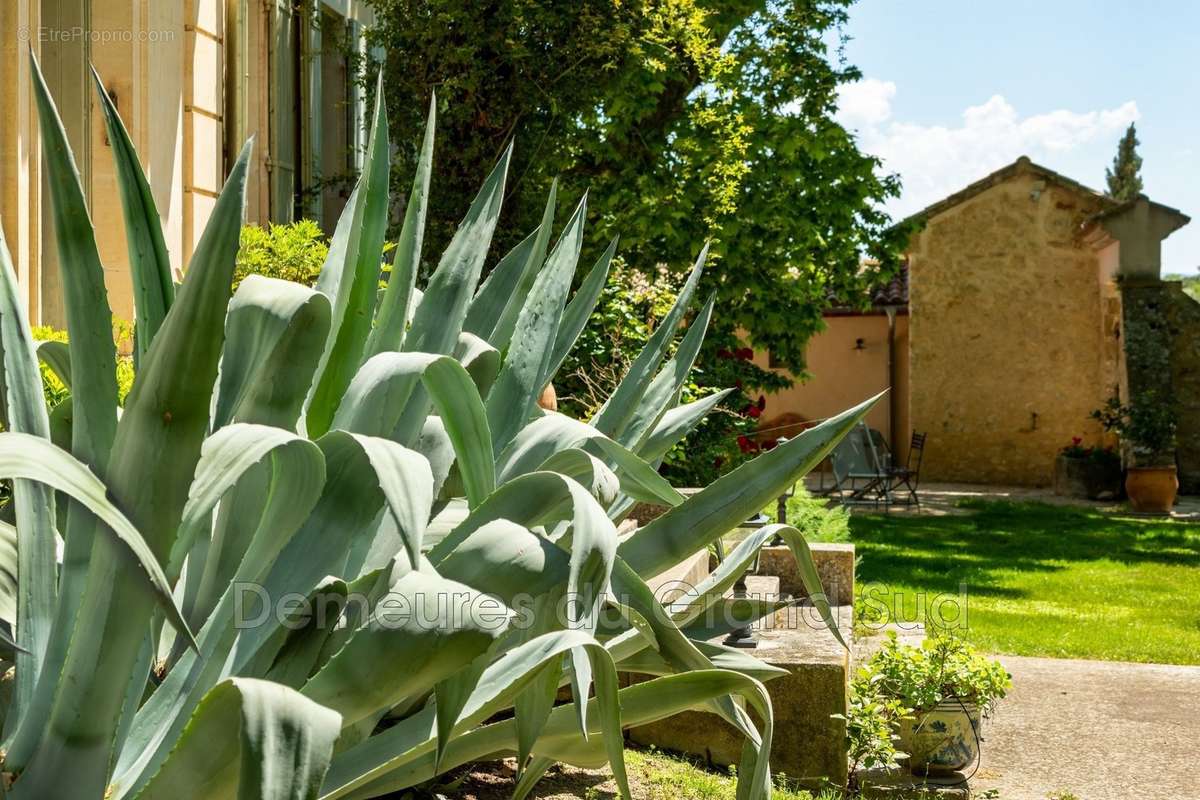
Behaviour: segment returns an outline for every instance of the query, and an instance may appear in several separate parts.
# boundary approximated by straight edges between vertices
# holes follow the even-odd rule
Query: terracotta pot
[[[1163,467],[1128,467],[1125,483],[1126,491],[1133,509],[1138,512],[1168,514],[1174,505],[1179,485],[1175,466],[1165,466]]]
[[[909,754],[908,767],[915,775],[946,775],[964,769],[974,763],[979,756],[981,713],[979,708],[971,702],[948,698],[930,711],[902,720],[898,729],[899,749]]]

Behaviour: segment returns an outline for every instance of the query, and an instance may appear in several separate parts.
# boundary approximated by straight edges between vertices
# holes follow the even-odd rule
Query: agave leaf
[[[231,678],[213,687],[198,707],[177,748],[137,797],[141,800],[171,800],[192,795],[216,798],[260,798],[264,800],[314,800],[317,796],[341,728],[341,716],[282,685],[253,679]]]
[[[316,441],[325,456],[327,479],[318,502],[294,537],[288,542],[261,583],[267,597],[279,598],[300,587],[314,587],[327,575],[353,574],[354,578],[371,569],[365,561],[378,527],[379,515],[386,505],[398,532],[398,549],[407,554],[419,551],[432,497],[432,482],[428,465],[421,456],[390,441],[335,430]],[[233,672],[239,672],[255,657],[273,631],[268,625],[243,630],[233,658]]]
[[[378,604],[373,615],[302,689],[303,695],[342,714],[343,726],[430,690],[435,684],[486,650],[508,625],[508,609],[497,600],[489,599],[467,586],[430,573],[412,571],[401,578]]]
[[[194,639],[172,597],[171,588],[162,567],[142,536],[127,518],[107,499],[104,485],[82,463],[44,438],[26,433],[0,432],[0,475],[39,483],[68,495],[88,509],[110,527],[121,547],[132,557],[144,574],[145,582],[137,584],[143,589],[149,587],[173,626],[195,645]]]
[[[553,226],[557,192],[557,179],[553,179],[539,227],[502,259],[486,278],[472,301],[464,329],[485,338],[499,351],[506,350],[512,338],[516,323],[544,262]]]
[[[460,336],[453,355],[455,359],[461,363],[473,380],[480,396],[485,399],[499,372],[501,365],[501,354],[485,340],[471,333],[464,331]]]
[[[570,574],[570,556],[553,543],[506,519],[495,519],[471,532],[447,557],[439,561],[437,571],[444,577],[470,586],[477,590],[498,598],[509,606],[523,599],[536,598],[557,586],[565,587]]]
[[[523,425],[536,406],[537,398],[547,381],[555,340],[582,243],[586,203],[586,195],[580,202],[544,267],[537,275],[529,296],[516,319],[512,343],[508,350],[495,385],[489,393],[487,403],[488,420],[491,428],[494,453],[499,454]]]
[[[112,150],[124,219],[134,295],[135,317],[135,359],[139,363],[148,350],[174,300],[175,290],[169,257],[162,232],[161,223],[149,184],[138,160],[135,149],[113,101],[93,66],[91,71],[104,117],[108,141]]]
[[[794,604],[792,599],[775,599],[755,597],[722,597],[716,599],[706,612],[682,629],[685,635],[696,641],[705,641],[725,636],[736,629],[747,627]]]
[[[69,345],[65,342],[51,340],[47,341],[35,341],[36,354],[38,359],[49,367],[57,378],[61,381],[69,391],[71,387],[71,366]]]
[[[445,354],[452,353],[463,324],[498,218],[503,197],[505,180],[512,150],[511,143],[473,201],[466,216],[451,240],[425,290],[404,341],[405,351]]]
[[[63,125],[32,51],[31,68],[59,259],[63,267],[63,298],[67,319],[71,375],[67,385],[82,398],[72,406],[71,453],[103,478],[106,473],[117,426],[118,394],[112,320],[102,268],[80,180]],[[14,770],[23,768],[34,738],[46,730],[44,723],[63,666],[84,589],[84,583],[93,548],[96,520],[73,503],[67,517],[58,604],[42,667],[51,678],[38,682],[30,713],[39,721],[24,725],[17,738],[9,743],[7,764]],[[119,672],[127,676],[131,671],[126,667]]]
[[[408,196],[404,219],[387,285],[380,303],[374,326],[369,335],[363,354],[364,361],[382,352],[401,350],[409,317],[408,311],[414,290],[417,271],[420,264],[430,181],[436,121],[436,93],[431,97],[425,133],[412,188]]]
[[[509,301],[517,290],[517,285],[530,261],[542,230],[542,226],[538,226],[500,259],[483,280],[472,300],[462,330],[490,342],[498,321]],[[531,287],[533,278],[532,274],[528,280]]]
[[[642,576],[657,574],[699,550],[738,525],[778,496],[782,489],[791,485],[821,461],[841,439],[867,413],[877,397],[834,417],[742,465],[658,518],[638,530],[621,544],[620,555]]]
[[[613,438],[618,438],[628,424],[635,410],[641,402],[689,306],[702,272],[708,251],[707,243],[699,255],[691,272],[671,309],[661,321],[612,394],[590,423],[603,433]]]
[[[649,434],[668,409],[675,406],[702,345],[714,307],[715,298],[710,298],[697,316],[691,323],[676,352],[650,384],[641,401],[633,410],[627,423],[617,440],[626,447],[635,448]]]
[[[596,673],[599,722],[594,724],[610,749],[615,777],[625,793],[620,714],[617,704],[616,678],[611,659],[592,637],[578,631],[557,631],[541,635],[506,652],[483,670],[466,701],[459,709],[451,731],[450,747],[458,739],[453,734],[464,733],[505,707],[540,674],[541,668],[574,649],[585,648],[592,659]],[[335,757],[322,791],[324,800],[346,796],[378,796],[356,791],[400,768],[426,758],[436,760],[435,745],[436,730],[430,709],[396,725]]]
[[[658,678],[621,689],[618,694],[622,726],[629,727],[648,724],[704,703],[708,699],[735,693],[745,697],[760,715],[768,721],[753,748],[768,753],[772,736],[770,699],[760,682],[738,672],[710,669]],[[404,755],[389,762],[387,756],[401,751],[408,742],[399,741],[408,732],[411,740],[419,738],[404,728],[392,737],[393,728],[359,746],[374,746],[375,763],[383,763],[368,773],[372,780],[351,780],[364,772],[346,768],[366,761],[367,753],[354,748],[335,757],[321,794],[322,800],[364,800],[413,786],[433,777],[434,754],[429,746],[419,748],[419,742],[404,750]],[[604,734],[603,714],[590,716],[589,736],[585,738],[575,724],[575,711],[565,704],[554,709],[537,747],[537,755],[583,767],[598,768],[610,757],[606,748],[613,739],[620,743],[621,737]],[[468,762],[498,757],[513,750],[516,723],[510,719],[477,728],[451,740],[441,766],[444,771]],[[753,800],[769,796],[769,773],[765,757],[755,761],[750,772],[739,770],[739,783],[754,787]],[[601,706],[609,701],[599,695],[587,703]]]
[[[305,420],[308,434],[315,438],[328,430],[338,403],[361,362],[372,322],[388,215],[388,127],[383,90],[384,70],[380,70],[376,89],[375,108],[363,172],[337,226],[326,261],[316,284],[316,289],[330,297],[332,304],[332,321],[316,379],[307,399]]]
[[[678,406],[667,411],[637,449],[638,454],[649,463],[658,464],[671,448],[685,437],[723,400],[734,390],[726,389],[682,406]]]
[[[63,288],[71,357],[72,378],[70,384],[82,399],[75,409],[72,452],[79,459],[102,474],[114,439],[117,420],[117,393],[115,349],[112,328],[112,313],[108,303],[103,271],[77,170],[64,127],[44,80],[37,58],[30,52],[34,94],[38,111],[55,234],[63,271]]]
[[[771,665],[751,655],[744,650],[702,640],[693,640],[693,644],[713,664],[714,668],[732,670],[743,674],[765,683],[776,678],[790,674],[787,669]],[[633,655],[617,662],[618,669],[623,672],[629,672],[657,676],[679,674],[652,648],[643,648]]]
[[[547,413],[526,425],[514,438],[498,459],[501,483],[538,468],[554,455],[566,449],[581,447],[607,459],[608,464],[615,467],[623,489],[627,494],[646,501],[674,506],[683,501],[683,496],[652,467],[632,452],[610,440],[591,426],[562,414]]]
[[[493,491],[496,483],[494,459],[491,452],[491,436],[484,405],[466,369],[452,358],[441,358],[429,364],[423,374],[423,381],[434,402],[457,455],[457,462],[470,506],[475,507]]]
[[[205,560],[189,563],[189,569],[199,573],[199,596],[188,617],[194,626],[202,623],[240,567],[258,528],[264,524],[276,530],[294,531],[304,520],[324,482],[325,473],[322,453],[315,444],[283,429],[254,424],[236,423],[220,429],[205,441],[167,568],[169,580],[177,580],[183,565],[183,559],[198,537],[214,534],[214,541],[204,552]],[[260,464],[268,468],[268,479],[254,484],[260,491],[254,508],[241,507],[242,513],[214,530],[211,525],[211,514],[218,504],[255,466]]]
[[[606,507],[617,497],[620,486],[619,478],[604,462],[580,448],[569,448],[555,453],[538,467],[538,471],[555,472],[575,480],[586,488],[590,494]]]
[[[18,534],[15,526],[0,521],[0,620],[8,624],[9,630],[14,630],[17,617],[18,593]]]
[[[116,503],[146,537],[146,543],[158,559],[167,559],[208,426],[210,402],[223,336],[223,326],[239,240],[249,148],[247,144],[221,192],[173,306],[142,363],[119,423],[106,472],[107,486]],[[69,633],[70,640],[48,715],[33,734],[41,739],[22,776],[21,794],[50,798],[61,795],[60,778],[68,769],[73,776],[72,794],[86,796],[103,792],[126,687],[135,673],[134,666],[153,611],[153,598],[139,583],[118,580],[125,556],[110,537],[97,535],[87,567],[87,579],[78,602],[80,624],[72,626],[74,615],[65,616],[63,601],[55,627]],[[78,403],[74,406],[74,428],[77,439],[83,414]],[[80,368],[73,329],[71,335],[73,372]],[[88,383],[74,376],[77,396],[83,396]]]
[[[16,616],[8,621],[15,623],[17,671],[10,709],[4,723],[11,731],[33,699],[35,688],[49,643],[57,599],[56,528],[56,511],[53,491],[45,485],[20,479],[12,484],[17,536],[17,581]],[[50,426],[33,339],[20,297],[20,291],[4,235],[0,229],[0,347],[3,357],[7,427],[12,431],[39,438],[49,444]]]
[[[525,768],[514,788],[511,796],[512,800],[524,800],[547,771],[555,762],[551,759],[539,756],[533,759]]]
[[[603,290],[617,245],[618,239],[614,237],[606,249],[594,265],[566,307],[557,335],[548,373],[551,378],[556,374],[583,330],[595,307]]]
[[[362,365],[346,392],[334,421],[336,428],[378,436],[390,435],[398,441],[415,440],[420,430],[397,432],[405,423],[400,417],[412,404],[414,391],[419,381],[423,383],[438,410],[446,432],[453,446],[462,475],[467,482],[468,497],[473,504],[480,502],[494,487],[495,479],[489,434],[483,404],[467,371],[451,357],[422,353],[380,353]]]
[[[252,534],[236,555],[227,558],[235,570],[220,587],[221,595],[210,613],[198,613],[192,606],[192,616],[204,622],[198,637],[199,651],[180,654],[162,683],[138,711],[114,770],[115,797],[125,796],[151,777],[170,751],[205,691],[224,675],[230,652],[240,635],[239,620],[252,619],[261,609],[245,602],[245,590],[260,584],[281,552],[310,514],[326,477],[323,453],[317,445],[290,432],[265,426],[236,424],[223,428],[206,441],[181,524],[183,540],[197,536],[222,498],[241,487],[246,477],[265,465],[271,478],[264,483],[257,508],[242,507],[246,515],[233,521],[233,528],[216,529],[235,540],[243,530]],[[213,548],[208,562],[202,560],[190,565],[204,577],[220,554],[228,548]],[[273,631],[274,617],[269,616],[252,630],[263,637]]]
[[[291,282],[251,274],[242,281],[229,304],[226,326],[226,340],[220,363],[219,385],[212,424],[214,430],[236,420],[296,430],[304,397],[312,382],[331,325],[331,305],[325,295]]]

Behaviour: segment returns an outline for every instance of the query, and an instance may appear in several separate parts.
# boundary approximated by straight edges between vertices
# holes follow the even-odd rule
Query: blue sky
[[[1131,120],[1137,123],[1145,189],[1151,198],[1192,215],[1194,221],[1164,242],[1164,272],[1200,272],[1200,2],[1185,0],[1147,2],[1100,0],[1013,0],[982,2],[927,0],[861,0],[851,11],[846,59],[863,71],[864,81],[842,88],[840,118],[857,132],[864,149],[884,158],[888,168],[901,174],[905,184],[904,196],[888,207],[899,217],[914,212],[1023,155],[1101,191],[1120,135]]]

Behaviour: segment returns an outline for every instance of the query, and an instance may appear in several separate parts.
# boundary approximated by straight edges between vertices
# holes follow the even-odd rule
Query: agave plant
[[[865,404],[757,458],[686,500],[655,468],[722,396],[678,404],[714,306],[709,300],[676,344],[705,260],[702,252],[676,304],[601,410],[587,423],[539,409],[535,403],[579,335],[605,282],[614,241],[571,293],[582,244],[586,199],[578,204],[551,247],[556,206],[553,188],[541,224],[480,280],[501,206],[509,153],[492,170],[422,292],[415,284],[432,173],[434,105],[386,289],[377,291],[388,209],[388,123],[377,99],[364,169],[337,228],[315,289],[252,275],[231,293],[250,143],[232,169],[182,283],[174,286],[154,201],[124,126],[103,88],[98,92],[119,180],[136,304],[136,379],[122,409],[118,407],[114,349],[102,267],[63,126],[35,63],[33,73],[63,281],[70,344],[33,341],[7,250],[0,239],[0,326],[5,394],[0,473],[15,485],[0,548],[0,614],[7,629],[2,793],[17,798],[366,798],[421,784],[467,762],[515,755],[521,771],[513,794],[523,798],[552,762],[611,767],[626,798],[621,729],[702,705],[721,715],[747,737],[738,797],[768,797],[772,714],[763,683],[779,671],[710,641],[705,612],[717,608],[743,623],[775,610],[774,603],[728,603],[724,594],[766,539],[784,534],[821,613],[830,618],[809,553],[798,531],[775,525],[744,540],[709,578],[664,607],[645,581],[708,546],[816,464],[865,411]],[[664,516],[620,539],[616,528],[639,499],[671,506]],[[72,397],[48,414],[39,385],[39,357],[68,385]],[[656,677],[618,689],[619,669]],[[566,686],[574,701],[555,703]]]

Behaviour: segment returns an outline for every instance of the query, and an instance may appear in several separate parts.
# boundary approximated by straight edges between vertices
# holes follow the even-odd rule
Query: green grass
[[[709,769],[683,757],[665,754],[654,749],[644,750],[626,749],[626,762],[632,780],[640,786],[641,792],[634,794],[641,800],[732,800],[736,795],[736,780],[731,774]],[[772,794],[773,800],[840,800],[841,794],[833,791],[815,794],[805,791],[777,787]]]
[[[859,588],[887,605],[898,621],[922,620],[937,598],[956,598],[965,589],[965,637],[974,644],[993,652],[1024,655],[1200,665],[1200,526],[1181,522],[1115,517],[1087,510],[1037,504],[1018,504],[974,501],[964,505],[975,513],[946,516],[854,515],[850,532],[861,560],[857,573]],[[945,618],[954,617],[954,600],[942,603]]]

